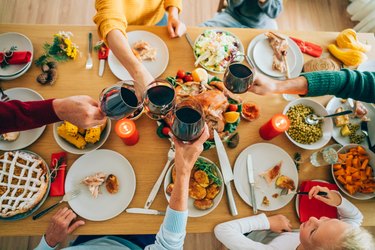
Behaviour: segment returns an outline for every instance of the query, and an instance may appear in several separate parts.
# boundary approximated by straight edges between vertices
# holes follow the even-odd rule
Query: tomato
[[[176,78],[180,79],[184,79],[184,78],[186,75],[185,71],[184,71],[180,69],[180,70],[177,71]]]
[[[256,119],[260,116],[260,110],[258,106],[254,103],[244,103],[242,106],[242,117],[243,117],[249,121],[252,121]]]
[[[184,78],[184,82],[189,82],[193,81],[193,79],[192,75],[186,75]]]
[[[237,111],[238,110],[238,106],[235,104],[229,104],[228,109],[230,111]]]
[[[169,136],[169,132],[172,130],[168,127],[166,126],[164,127],[163,127],[161,131],[163,135],[168,136]]]

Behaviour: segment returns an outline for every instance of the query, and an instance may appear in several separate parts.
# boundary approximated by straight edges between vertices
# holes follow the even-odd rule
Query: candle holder
[[[123,118],[116,122],[115,131],[117,135],[121,138],[124,143],[125,144],[130,146],[134,145],[138,142],[139,138],[139,133],[133,121],[126,118]]]
[[[262,126],[260,127],[259,132],[261,137],[265,140],[270,140],[275,137],[289,129],[290,123],[290,121],[286,115],[280,114],[276,114],[266,123]]]

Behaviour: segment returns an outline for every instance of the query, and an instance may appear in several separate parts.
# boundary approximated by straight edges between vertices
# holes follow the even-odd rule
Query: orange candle
[[[124,143],[129,146],[134,145],[138,142],[139,138],[139,134],[137,129],[136,128],[135,123],[131,120],[125,118],[118,120],[115,127],[115,131],[117,135],[121,138]]]
[[[265,140],[270,140],[275,137],[284,132],[288,129],[290,125],[290,121],[286,115],[280,114],[276,114],[266,123],[259,129],[260,136]]]

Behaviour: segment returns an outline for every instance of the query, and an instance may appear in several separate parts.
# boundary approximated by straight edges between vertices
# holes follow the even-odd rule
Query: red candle
[[[270,140],[275,137],[284,132],[289,128],[290,122],[290,121],[286,115],[280,114],[276,114],[266,123],[259,129],[260,136],[265,140]]]
[[[135,123],[131,120],[125,118],[118,120],[115,127],[115,131],[117,135],[121,138],[124,143],[129,146],[134,145],[138,142],[139,138],[139,134],[137,129],[136,128]]]

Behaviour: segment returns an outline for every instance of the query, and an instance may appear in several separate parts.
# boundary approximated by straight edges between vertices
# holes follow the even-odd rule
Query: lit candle
[[[129,146],[134,145],[138,142],[139,138],[139,134],[137,129],[136,128],[135,123],[131,120],[125,118],[118,120],[115,127],[115,131],[117,135],[121,138],[124,143]]]
[[[278,114],[276,114],[266,123],[259,129],[260,136],[265,140],[270,140],[275,137],[284,132],[288,129],[290,125],[290,121],[286,115]]]

